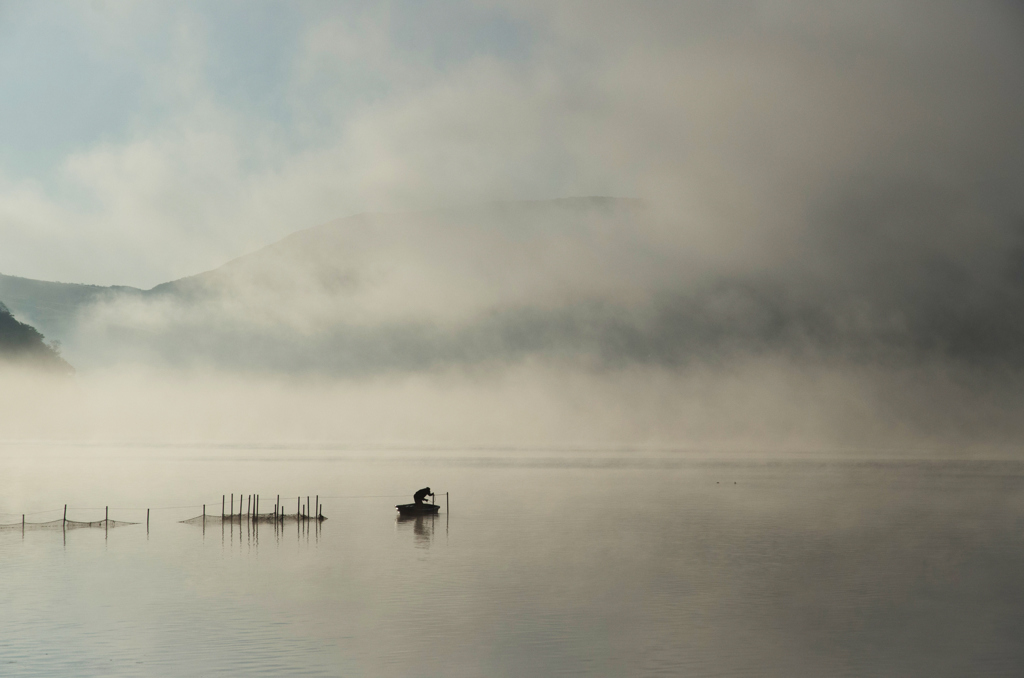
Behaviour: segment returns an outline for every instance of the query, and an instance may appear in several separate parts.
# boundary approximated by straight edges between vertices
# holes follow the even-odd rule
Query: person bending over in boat
[[[419,505],[423,504],[425,497],[432,494],[432,493],[429,487],[426,487],[415,492],[414,497],[415,504]]]

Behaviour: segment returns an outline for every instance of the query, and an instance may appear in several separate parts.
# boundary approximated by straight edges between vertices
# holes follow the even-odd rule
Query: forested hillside
[[[15,319],[6,306],[0,303],[0,364],[17,364],[42,368],[53,371],[72,373],[74,369],[61,358],[56,348],[46,344],[43,335],[34,328]]]

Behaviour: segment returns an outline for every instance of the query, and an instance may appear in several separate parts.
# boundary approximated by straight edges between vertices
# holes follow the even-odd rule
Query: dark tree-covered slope
[[[43,368],[54,371],[69,373],[74,371],[70,365],[62,359],[57,351],[45,343],[43,335],[34,328],[15,319],[6,306],[0,303],[0,364],[18,364]]]

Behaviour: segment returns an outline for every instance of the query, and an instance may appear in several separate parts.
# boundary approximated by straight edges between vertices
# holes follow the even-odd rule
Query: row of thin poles
[[[222,521],[229,520],[234,520],[236,516],[241,522],[243,502],[245,502],[246,511],[245,515],[246,519],[258,521],[260,517],[259,509],[260,495],[256,494],[244,495],[238,494],[238,511],[235,515],[235,496],[232,492],[230,496],[230,509],[227,504],[230,495],[222,495],[222,506],[221,517]],[[319,495],[315,496],[315,516],[310,515],[311,498],[307,496],[305,504],[302,503],[302,497],[297,497],[297,505],[296,515],[297,519],[308,520],[312,518],[318,521],[323,521],[322,505],[319,501]],[[281,505],[280,495],[277,495],[272,515],[275,522],[284,519],[285,514]],[[203,504],[203,517],[204,523],[206,516],[206,505]]]

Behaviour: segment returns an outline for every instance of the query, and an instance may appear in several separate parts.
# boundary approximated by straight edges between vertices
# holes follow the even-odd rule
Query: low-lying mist
[[[514,446],[549,448],[666,448],[699,451],[871,452],[964,452],[1006,454],[1018,449],[1024,430],[1019,413],[1023,405],[1019,378],[987,379],[939,363],[891,369],[872,366],[808,364],[764,357],[674,369],[635,365],[602,371],[571,369],[528,362],[498,370],[451,369],[342,379],[196,370],[106,369],[64,378],[9,370],[3,374],[3,439],[89,442],[295,444],[366,446]]]

